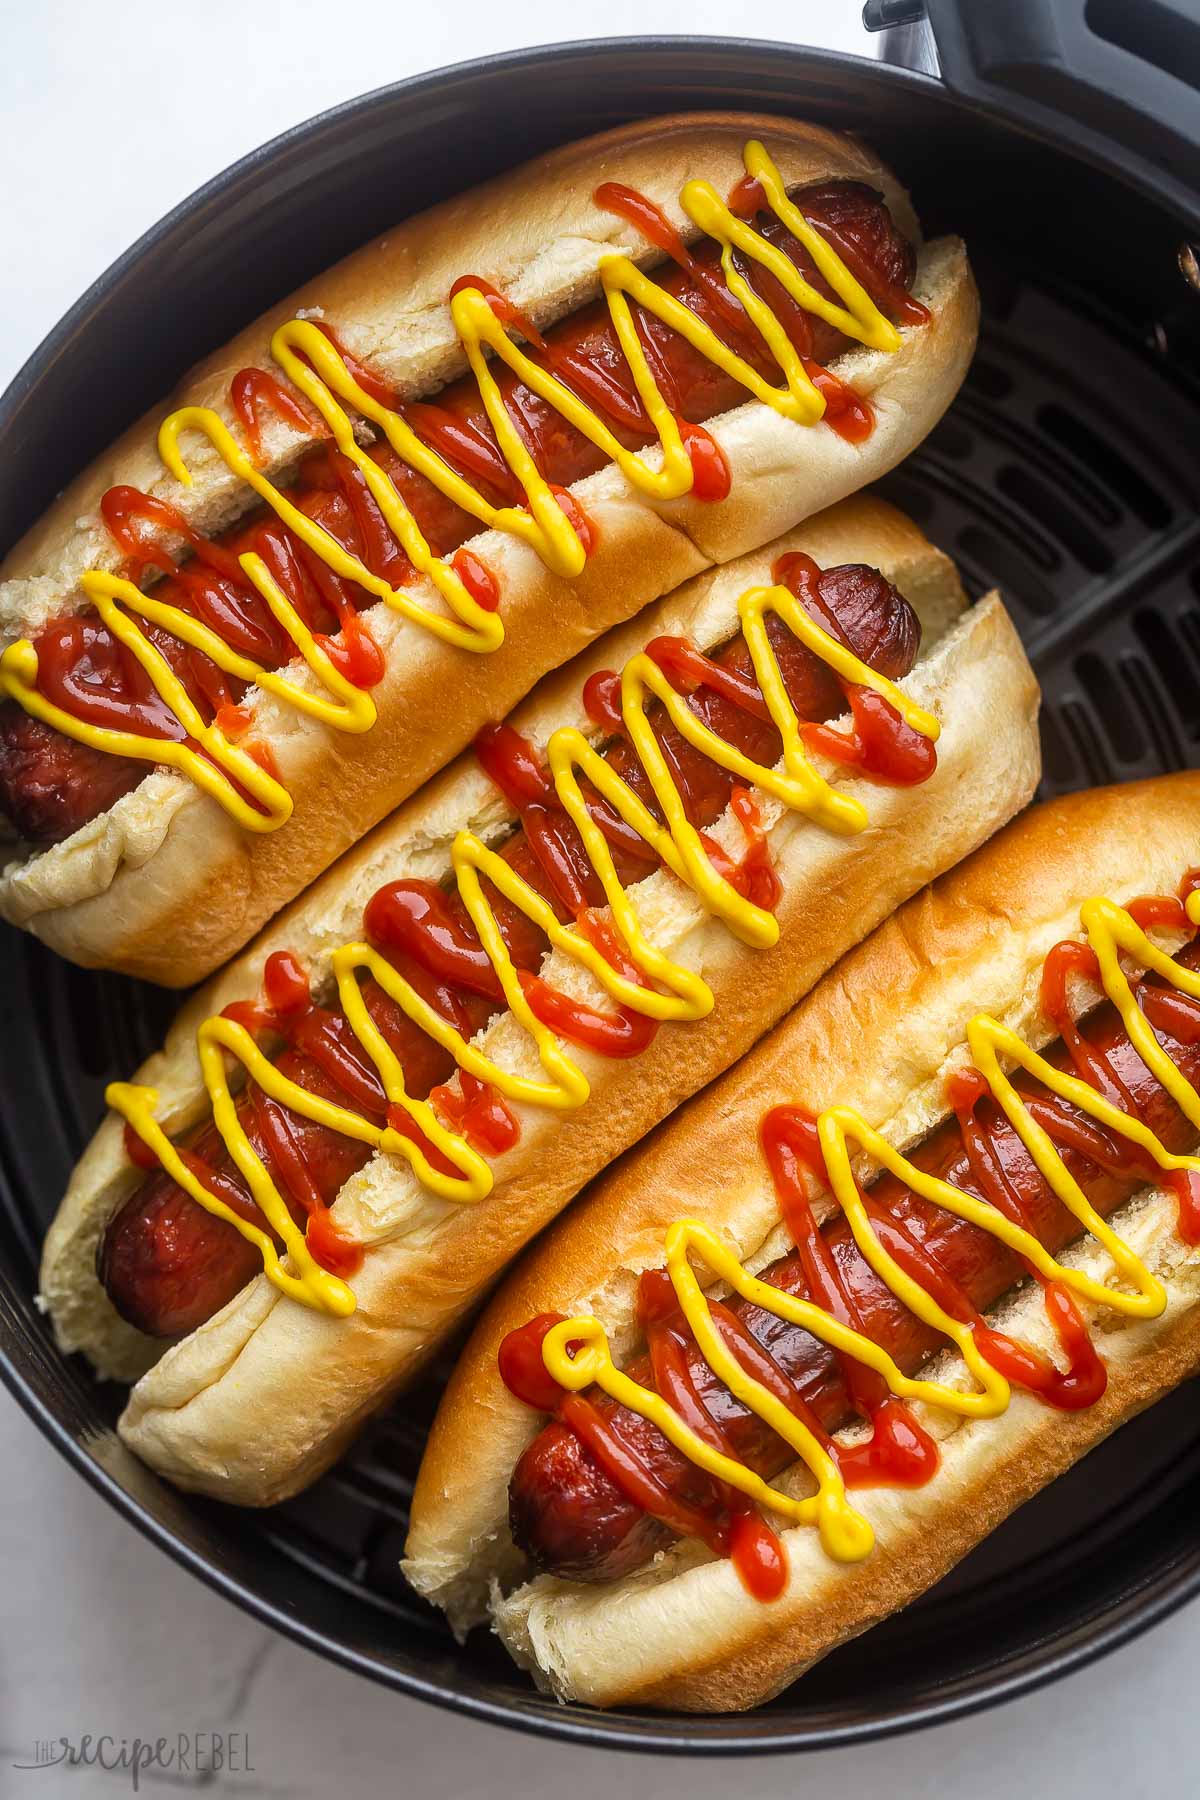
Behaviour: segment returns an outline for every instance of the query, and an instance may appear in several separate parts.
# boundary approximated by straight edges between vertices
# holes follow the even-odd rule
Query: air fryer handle
[[[1193,195],[1200,186],[1200,0],[937,0],[867,0],[863,22],[874,31],[927,18],[936,43],[943,80],[958,95],[1004,111],[1015,122],[1041,126],[1111,161],[1114,149]]]

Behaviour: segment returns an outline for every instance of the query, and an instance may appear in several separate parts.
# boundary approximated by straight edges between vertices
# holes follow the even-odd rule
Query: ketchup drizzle
[[[802,1260],[809,1297],[837,1321],[865,1335],[868,1325],[843,1281],[809,1202],[805,1174],[824,1182],[825,1170],[813,1116],[800,1108],[783,1106],[768,1112],[760,1127],[760,1138],[785,1223]],[[836,1462],[848,1488],[881,1485],[912,1487],[924,1485],[936,1472],[939,1460],[935,1444],[906,1405],[891,1395],[881,1375],[851,1357],[837,1356],[852,1408],[872,1426],[867,1440],[846,1448],[816,1429]]]
[[[310,419],[299,399],[282,381],[261,368],[247,367],[235,374],[230,385],[231,403],[240,420],[251,459],[257,467],[263,461],[262,432],[262,412],[268,410],[295,429],[312,436],[323,435],[324,427]]]

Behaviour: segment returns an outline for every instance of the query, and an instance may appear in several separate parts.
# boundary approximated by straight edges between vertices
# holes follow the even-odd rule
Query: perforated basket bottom
[[[1200,443],[1195,396],[1172,379],[1161,359],[1088,312],[1080,297],[1050,294],[1003,271],[984,272],[985,330],[976,363],[955,408],[920,452],[881,485],[959,563],[971,593],[1002,589],[1044,685],[1045,793],[1196,764],[1200,745]],[[1109,1552],[1151,1515],[1167,1531],[1200,1477],[1194,1393],[1183,1392],[1129,1428],[1005,1528],[922,1603],[831,1658],[772,1708],[781,1727],[839,1718],[884,1675],[895,1694],[898,1668],[922,1669],[949,1690],[992,1657],[998,1666],[1030,1642],[1030,1615],[1053,1619],[1052,1597],[1067,1583],[1094,1597],[1073,1606],[1076,1630],[1121,1599]],[[412,1482],[445,1367],[379,1419],[340,1467],[298,1500],[262,1517],[232,1519],[218,1507],[184,1503],[208,1534],[257,1535],[261,1557],[301,1566],[341,1599],[317,1624],[331,1647],[385,1678],[404,1682],[397,1664],[460,1657],[482,1690],[525,1710],[528,1688],[483,1633],[457,1653],[441,1621],[411,1595],[398,1573]],[[161,1037],[172,998],[114,977],[84,975],[12,933],[4,935],[6,1014],[0,1041],[0,1076],[8,1102],[0,1126],[1,1199],[32,1288],[40,1239],[74,1160],[99,1116],[104,1081],[130,1071]],[[93,1387],[82,1373],[72,1386],[80,1434],[116,1417],[120,1395]],[[26,1344],[30,1357],[53,1357],[48,1342]]]

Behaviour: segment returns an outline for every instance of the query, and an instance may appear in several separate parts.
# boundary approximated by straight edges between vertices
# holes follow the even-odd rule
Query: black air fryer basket
[[[971,591],[1002,588],[1042,680],[1046,794],[1200,763],[1200,18],[1193,0],[929,0],[926,24],[910,0],[872,0],[867,21],[936,37],[944,77],[791,46],[707,39],[627,40],[552,47],[471,63],[393,86],[324,115],[253,154],[185,202],[97,282],[30,361],[0,403],[0,548],[7,548],[81,464],[166,391],[183,369],[300,281],[403,216],[561,141],[654,112],[723,106],[790,113],[863,133],[911,186],[926,229],[965,235],[985,298],[980,351],[960,397],[930,440],[881,487],[959,562]],[[343,1465],[299,1500],[261,1516],[179,1496],[125,1453],[112,1428],[122,1397],[58,1354],[33,1301],[39,1245],[74,1160],[100,1116],[104,1081],[130,1072],[162,1035],[172,998],[117,977],[78,972],[15,932],[0,938],[6,1008],[0,1043],[0,1340],[7,1383],[61,1451],[150,1537],[220,1590],[306,1644],[401,1690],[520,1728],[606,1745],[714,1752],[827,1745],[960,1714],[1077,1666],[1159,1618],[1200,1586],[1200,1434],[1193,1386],[1138,1420],[1011,1521],[924,1601],[832,1657],[774,1703],[748,1717],[699,1719],[563,1708],[540,1697],[483,1632],[460,1648],[398,1576],[411,1484],[439,1386],[436,1378],[381,1419]]]

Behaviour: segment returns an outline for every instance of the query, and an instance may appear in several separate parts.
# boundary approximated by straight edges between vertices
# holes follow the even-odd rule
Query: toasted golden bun
[[[291,821],[274,834],[248,834],[184,776],[161,769],[61,844],[12,859],[0,877],[0,914],[82,965],[112,967],[171,986],[191,985],[240,948],[269,917],[469,742],[482,723],[505,715],[542,675],[685,579],[762,544],[884,473],[925,437],[956,393],[974,348],[978,300],[961,243],[946,239],[922,249],[914,291],[932,310],[930,325],[905,331],[896,355],[857,349],[837,359],[837,370],[873,401],[876,429],[862,446],[847,445],[832,429],[796,426],[754,400],[713,425],[734,477],[723,503],[646,501],[611,464],[574,487],[599,533],[583,575],[570,583],[549,573],[527,545],[495,531],[471,540],[500,580],[506,643],[489,656],[455,650],[379,602],[363,615],[388,658],[374,729],[359,738],[344,735],[253,689],[245,701],[296,802]],[[697,114],[636,123],[563,148],[407,222],[292,295],[205,363],[72,484],[0,568],[0,635],[9,640],[85,603],[77,584],[86,568],[114,568],[119,556],[97,510],[105,489],[121,481],[176,504],[194,528],[210,534],[235,521],[247,494],[204,440],[187,443],[195,485],[180,489],[158,461],[155,434],[166,411],[182,404],[212,406],[236,433],[227,388],[239,367],[267,364],[272,331],[300,311],[335,323],[341,340],[410,399],[462,374],[465,364],[446,301],[455,277],[471,271],[496,282],[540,328],[595,298],[601,257],[622,250],[644,265],[661,260],[623,220],[594,206],[592,191],[605,179],[634,185],[662,207],[687,238],[697,235],[678,204],[684,182],[701,174],[726,193],[740,175],[745,140],[761,135],[792,189],[826,178],[863,180],[883,193],[899,225],[915,244],[920,235],[907,198],[888,171],[857,142],[810,125],[755,114]],[[310,441],[281,421],[263,421],[267,473],[284,475]],[[415,582],[411,592],[436,607],[432,589]]]
[[[923,786],[903,791],[832,777],[864,798],[872,824],[855,838],[836,838],[760,796],[774,866],[783,887],[778,948],[752,952],[703,911],[693,892],[663,870],[636,887],[638,912],[657,947],[703,972],[715,995],[715,1011],[699,1024],[663,1028],[643,1055],[620,1062],[575,1051],[593,1089],[588,1103],[567,1115],[521,1106],[519,1144],[495,1162],[495,1190],[478,1206],[453,1205],[423,1189],[405,1161],[378,1155],[340,1191],[335,1217],[369,1251],[354,1283],[359,1310],[339,1322],[285,1300],[260,1277],[208,1323],[168,1351],[134,1388],[120,1426],[127,1443],[178,1483],[252,1505],[272,1502],[314,1478],[360,1425],[419,1365],[515,1254],[590,1179],[683,1100],[740,1056],[840,955],[921,884],[977,843],[1030,797],[1037,778],[1036,686],[1007,616],[995,597],[966,612],[954,567],[903,517],[877,500],[854,499],[763,550],[693,581],[543,684],[513,721],[539,746],[563,723],[596,735],[580,703],[583,683],[592,670],[619,665],[653,636],[671,632],[713,647],[736,630],[738,595],[764,578],[781,549],[805,549],[820,563],[865,562],[879,567],[919,610],[929,642],[905,686],[942,719],[938,772]],[[337,866],[189,1004],[138,1077],[160,1091],[159,1117],[176,1134],[205,1114],[194,1041],[197,1023],[232,1000],[258,994],[265,957],[285,946],[304,958],[319,993],[328,986],[332,950],[360,934],[363,905],[383,881],[404,877],[445,878],[453,836],[465,825],[498,842],[511,828],[513,815],[473,761],[464,758]],[[120,1120],[108,1117],[78,1166],[45,1247],[41,1289],[62,1347],[85,1350],[104,1374],[134,1376],[162,1349],[118,1319],[93,1273],[96,1242],[105,1222],[140,1179],[124,1156]],[[508,1067],[535,1074],[535,1053],[509,1014],[494,1020],[475,1039]],[[577,966],[555,951],[543,967],[552,984],[602,999]],[[728,814],[713,834],[734,851],[740,828]]]
[[[718,1229],[753,1271],[789,1248],[756,1134],[763,1113],[784,1101],[814,1109],[850,1102],[897,1147],[920,1141],[945,1113],[944,1077],[962,1058],[966,1021],[983,1008],[1036,1045],[1048,1037],[1037,1006],[1042,960],[1055,941],[1080,935],[1080,902],[1098,892],[1118,900],[1175,889],[1200,837],[1200,772],[1074,795],[1036,808],[908,903],[838,965],[757,1049],[625,1158],[519,1263],[490,1305],[463,1352],[432,1430],[414,1497],[405,1571],[416,1589],[445,1607],[459,1630],[489,1615],[516,1659],[557,1695],[598,1705],[639,1704],[687,1710],[741,1710],[771,1697],[828,1652],[921,1594],[1013,1510],[1123,1422],[1200,1367],[1200,1255],[1176,1236],[1177,1197],[1146,1189],[1116,1216],[1115,1226],[1168,1289],[1168,1311],[1151,1323],[1089,1309],[1090,1328],[1110,1374],[1103,1401],[1075,1415],[1053,1411],[1021,1391],[999,1419],[967,1421],[922,1407],[922,1422],[940,1439],[941,1469],[927,1487],[855,1493],[878,1538],[873,1553],[857,1566],[833,1562],[808,1527],[785,1531],[791,1578],[781,1599],[765,1606],[748,1596],[730,1563],[680,1542],[635,1576],[592,1586],[545,1577],[528,1580],[507,1531],[507,1484],[518,1457],[543,1422],[507,1392],[497,1373],[496,1350],[507,1332],[541,1311],[598,1315],[622,1359],[636,1350],[635,1293],[639,1272],[662,1264],[664,1233],[674,1218],[691,1215]],[[994,1311],[999,1328],[1049,1350],[1051,1334],[1039,1289],[1027,1284]],[[1090,1239],[1067,1255],[1102,1280],[1110,1265]],[[948,1353],[930,1373],[951,1383],[962,1366]],[[804,1492],[797,1469],[781,1485]]]

